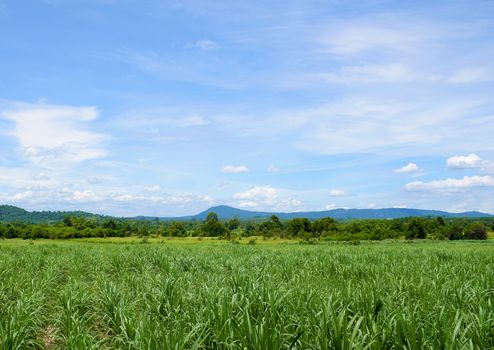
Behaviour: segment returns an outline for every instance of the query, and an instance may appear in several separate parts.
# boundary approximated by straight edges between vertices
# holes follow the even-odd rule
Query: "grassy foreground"
[[[339,349],[494,349],[494,244],[461,242],[367,243],[358,245],[330,244],[309,245],[291,244],[242,245],[218,242],[145,244],[107,244],[84,242],[0,241],[0,349]]]

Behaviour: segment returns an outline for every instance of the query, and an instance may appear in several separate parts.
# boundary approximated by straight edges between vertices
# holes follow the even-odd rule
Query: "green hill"
[[[65,215],[80,217],[101,217],[98,215],[80,211],[34,211],[30,212],[25,210],[24,209],[9,205],[0,205],[0,222],[12,222],[35,223],[45,223],[62,221]]]

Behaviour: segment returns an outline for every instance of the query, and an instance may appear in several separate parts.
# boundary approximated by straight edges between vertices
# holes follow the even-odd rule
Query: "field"
[[[494,347],[494,244],[490,242],[388,242],[351,244],[236,244],[211,240],[187,242],[178,240],[139,244],[115,240],[109,242],[121,244],[102,244],[103,240],[75,242],[0,240],[0,349],[348,349],[489,349]]]

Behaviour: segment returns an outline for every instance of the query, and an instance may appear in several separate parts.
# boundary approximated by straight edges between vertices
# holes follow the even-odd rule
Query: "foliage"
[[[205,236],[216,237],[224,236],[228,234],[228,230],[225,227],[219,220],[217,215],[213,212],[212,212],[208,214],[206,219],[204,223],[201,227],[200,229]]]
[[[209,246],[206,242],[193,247],[162,244],[105,244],[66,242],[28,244],[22,241],[1,241],[0,249],[0,349],[221,349],[369,349],[494,349],[494,304],[493,245],[474,242],[417,242],[382,244],[370,242],[357,244],[278,245],[270,246],[227,244]]]
[[[282,222],[275,214],[265,221],[242,221],[236,218],[222,222],[214,212],[210,212],[204,222],[192,220],[186,221],[171,221],[134,219],[102,218],[65,215],[60,221],[52,223],[36,224],[26,222],[0,223],[0,238],[13,238],[36,239],[45,238],[60,239],[100,237],[127,237],[131,236],[144,237],[152,237],[167,236],[175,237],[194,236],[203,236],[233,238],[255,236],[318,240],[344,241],[369,240],[398,239],[403,237],[410,239],[422,239],[427,238],[439,240],[443,239],[458,240],[482,240],[487,239],[488,231],[494,224],[494,219],[461,219],[426,218],[416,217],[390,220],[380,219],[337,221],[331,218],[324,218],[311,221],[306,218],[297,218]]]
[[[168,236],[173,237],[182,237],[186,236],[186,230],[182,222],[173,222],[168,228],[167,232]]]
[[[415,218],[411,218],[407,224],[406,229],[406,238],[409,239],[425,239],[427,235],[426,228],[422,218],[417,218],[413,217]]]
[[[0,223],[24,222],[27,223],[46,223],[59,222],[63,220],[65,216],[75,217],[90,218],[102,218],[102,216],[94,214],[84,212],[80,211],[64,212],[58,211],[37,211],[29,212],[23,209],[14,206],[6,205],[0,205]]]

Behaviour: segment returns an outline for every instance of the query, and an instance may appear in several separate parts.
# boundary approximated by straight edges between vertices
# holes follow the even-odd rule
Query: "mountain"
[[[311,219],[316,219],[326,217],[331,217],[335,219],[390,219],[417,216],[415,217],[434,217],[438,216],[449,217],[465,217],[469,218],[492,217],[494,215],[474,211],[458,213],[451,213],[443,211],[417,209],[399,208],[369,209],[336,209],[324,211],[298,212],[289,213],[275,212],[265,212],[244,210],[235,208],[228,206],[222,205],[213,207],[198,214],[193,216],[188,216],[180,219],[189,219],[204,220],[209,212],[215,212],[220,219],[229,219],[235,217],[242,219],[260,219],[275,215],[282,219],[288,219],[304,217]]]
[[[471,218],[494,217],[494,215],[474,211],[459,213],[451,213],[443,211],[401,208],[369,209],[337,209],[325,211],[297,212],[290,213],[274,212],[250,211],[223,205],[210,208],[196,215],[179,217],[152,217],[140,216],[127,219],[150,220],[155,220],[157,219],[165,221],[178,220],[204,220],[210,212],[215,212],[220,219],[230,219],[236,217],[240,219],[248,219],[261,220],[269,217],[275,215],[282,219],[290,219],[303,217],[311,219],[316,219],[326,217],[330,217],[341,220],[356,219],[390,219],[416,216],[423,217],[434,217],[438,216],[447,217],[462,217]],[[104,218],[105,216],[79,211],[34,211],[30,212],[14,206],[6,205],[0,205],[0,222],[50,223],[51,222],[61,222],[66,215],[73,216],[91,218]]]
[[[24,209],[9,205],[0,205],[0,222],[13,222],[36,223],[43,223],[58,222],[63,220],[64,216],[69,215],[69,216],[86,217],[101,217],[98,215],[84,212],[80,211],[70,211],[66,212],[62,211],[34,211],[30,212],[25,210]]]

